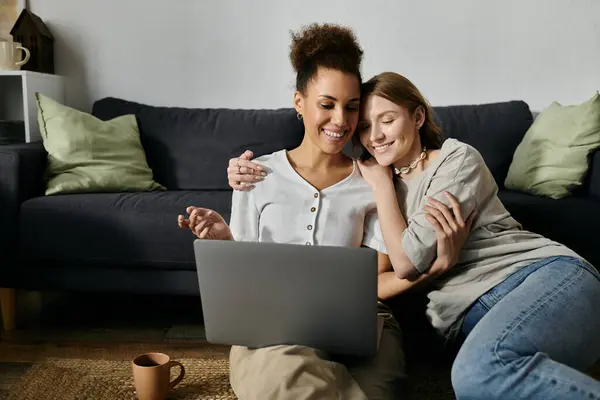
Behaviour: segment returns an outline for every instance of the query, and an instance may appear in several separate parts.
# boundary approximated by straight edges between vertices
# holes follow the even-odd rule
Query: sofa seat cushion
[[[44,261],[50,265],[56,261],[69,265],[100,265],[117,268],[149,268],[195,270],[192,241],[196,238],[189,230],[177,228],[177,214],[184,214],[187,206],[193,205],[215,209],[229,221],[231,198],[231,191],[166,191],[162,192],[80,194],[60,195],[34,198],[22,204],[21,213],[19,247],[22,257],[29,261]]]
[[[515,191],[504,190],[499,193],[501,201],[516,220],[522,224],[524,229],[537,233],[567,246],[592,263],[596,268],[600,268],[600,251],[598,251],[599,243],[597,233],[597,226],[600,226],[600,202],[592,198],[578,197],[571,197],[560,199],[554,199],[527,194]]]

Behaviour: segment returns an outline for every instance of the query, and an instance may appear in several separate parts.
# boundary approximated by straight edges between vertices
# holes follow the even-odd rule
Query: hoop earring
[[[298,120],[302,120],[303,116],[301,115],[303,114],[297,113],[297,118]]]

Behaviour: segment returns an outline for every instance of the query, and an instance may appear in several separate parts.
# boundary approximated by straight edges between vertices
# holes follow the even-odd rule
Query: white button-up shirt
[[[286,150],[282,150],[256,159],[268,172],[267,176],[251,190],[245,192],[233,191],[230,227],[236,241],[270,242],[289,244],[355,247],[365,246],[386,253],[377,215],[375,199],[370,186],[361,175],[355,161],[352,173],[344,179],[331,186],[319,191],[299,175],[289,163]]]

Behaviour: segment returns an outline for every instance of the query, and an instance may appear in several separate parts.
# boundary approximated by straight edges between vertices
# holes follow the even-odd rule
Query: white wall
[[[555,100],[566,103],[580,103],[600,89],[600,0],[343,0],[29,0],[31,9],[45,20],[56,37],[56,71],[68,77],[67,100],[69,104],[87,110],[95,100],[105,96],[115,96],[151,104],[196,107],[270,108],[290,105],[294,79],[288,58],[289,30],[314,21],[336,22],[352,26],[365,50],[364,78],[385,70],[401,72],[415,82],[434,105],[476,103],[523,99],[536,111]]]

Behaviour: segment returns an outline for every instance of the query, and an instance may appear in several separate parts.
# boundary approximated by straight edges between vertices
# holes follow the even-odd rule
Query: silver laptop
[[[254,348],[280,344],[297,344],[319,349],[335,354],[366,356],[373,355],[378,349],[382,320],[377,319],[377,252],[371,249],[265,243],[204,240],[195,239],[194,247],[206,335],[209,342],[230,345],[241,345]]]

